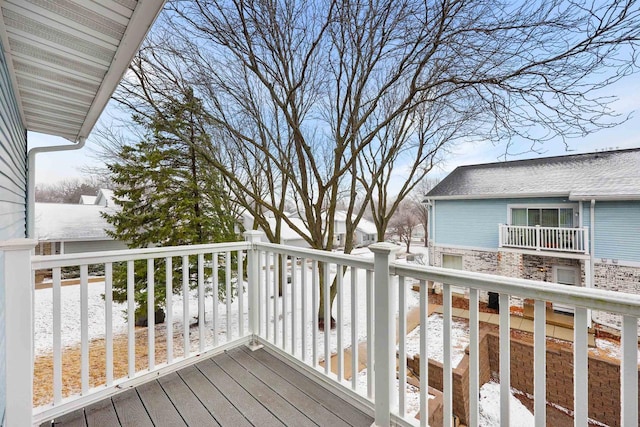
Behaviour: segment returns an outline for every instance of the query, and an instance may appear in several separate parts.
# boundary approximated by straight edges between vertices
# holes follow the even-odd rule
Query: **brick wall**
[[[597,288],[627,293],[640,294],[640,267],[621,266],[621,265],[609,263],[596,263],[594,266],[594,286]],[[598,323],[620,330],[621,326],[621,317],[610,313],[593,311],[593,320]],[[637,335],[640,335],[640,327]]]
[[[588,393],[589,417],[612,427],[620,426],[620,367],[618,363],[589,355],[589,389]],[[566,349],[547,349],[547,374],[546,381],[547,401],[571,410],[573,409],[573,351]],[[511,386],[518,390],[533,395],[533,344],[511,339]],[[481,333],[479,348],[480,356],[480,384],[484,384],[492,378],[499,379],[499,335],[493,332]],[[469,401],[468,388],[469,362],[467,354],[453,371],[453,411],[464,425],[469,421]],[[429,359],[429,386],[437,390],[443,390],[443,364]],[[408,359],[408,367],[419,375],[419,354]],[[640,374],[638,379],[640,384]]]
[[[589,417],[612,427],[620,426],[620,364],[590,355],[588,363],[589,369],[589,388],[588,395]],[[566,349],[547,349],[547,376],[546,380],[547,396],[547,401],[561,406],[568,409],[573,409],[573,351]],[[516,389],[533,395],[533,344],[511,339],[511,386]],[[499,336],[494,333],[487,333],[486,338],[491,368],[495,375],[499,375]]]
[[[453,370],[452,374],[453,392],[453,412],[459,419],[461,423],[467,425],[469,420],[469,368],[468,349],[467,354]],[[482,335],[479,346],[480,358],[480,370],[479,377],[481,385],[487,382],[491,379],[491,372],[488,354],[488,342]],[[428,368],[429,372],[429,387],[441,391],[443,390],[443,364],[433,360],[429,360]],[[416,354],[413,358],[409,357],[407,361],[408,367],[419,375],[420,371],[420,355]]]

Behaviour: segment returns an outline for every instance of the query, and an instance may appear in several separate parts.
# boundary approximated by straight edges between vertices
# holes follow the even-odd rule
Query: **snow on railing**
[[[588,228],[572,228],[552,227],[530,226],[519,226],[499,224],[499,247],[512,247],[542,251],[578,252],[588,254],[589,252]]]
[[[362,408],[374,409],[377,426],[392,423],[426,425],[430,420],[429,393],[429,357],[420,357],[418,397],[406,380],[408,348],[416,344],[407,340],[409,313],[419,312],[419,355],[435,348],[442,349],[442,417],[445,425],[451,425],[454,410],[453,357],[453,288],[467,288],[469,307],[469,330],[468,425],[479,424],[480,356],[480,298],[490,291],[499,294],[499,368],[501,425],[509,425],[510,409],[511,360],[510,297],[534,300],[534,412],[537,426],[546,424],[546,301],[574,307],[573,365],[574,403],[572,410],[577,424],[585,425],[589,414],[587,333],[589,309],[622,315],[622,343],[620,377],[621,425],[638,425],[637,321],[640,316],[640,296],[440,268],[412,265],[394,260],[397,246],[381,243],[369,246],[374,258],[261,243],[259,233],[249,231],[246,242],[41,257],[33,257],[26,245],[3,245],[7,298],[7,324],[16,325],[21,319],[31,329],[33,287],[23,287],[37,269],[51,269],[53,273],[51,296],[52,310],[53,405],[28,411],[28,417],[36,423],[97,401],[123,387],[135,385],[230,347],[244,343],[254,347],[263,345],[325,382],[330,381]],[[67,288],[79,288],[76,320],[80,337],[80,396],[64,397],[62,359],[66,346],[64,320],[69,315],[61,300]],[[146,363],[135,365],[138,345],[134,324],[135,294],[147,295],[147,315],[151,320],[159,282],[164,282],[167,304],[165,358],[156,352],[159,341],[154,328],[147,328]],[[31,395],[31,360],[23,350],[33,335],[7,334],[7,362],[18,369],[7,374],[7,385],[23,391],[21,400]],[[106,296],[99,304],[106,308],[102,320],[106,364],[104,384],[96,386],[89,376],[89,356],[92,351],[94,306],[89,304],[89,294],[97,289]],[[114,363],[121,362],[112,349],[118,335],[116,305],[112,298],[117,268],[126,281],[127,322],[119,322],[126,335],[126,363],[121,377],[115,374]],[[428,332],[429,296],[434,283],[442,283],[442,345]],[[80,286],[62,287],[62,268],[79,266]],[[88,265],[104,265],[105,285],[89,284]],[[325,320],[335,318],[335,328],[326,333],[318,329],[319,312]],[[199,315],[194,333],[190,333],[190,317],[197,313],[211,314],[210,321]],[[143,286],[136,287],[135,272],[141,265],[146,273]],[[231,301],[234,274],[244,286],[237,286],[239,296]],[[320,290],[321,282],[328,289],[334,283],[335,303],[331,306],[331,295]],[[15,408],[8,406],[7,419],[20,419]],[[158,264],[166,266],[163,274],[156,274]],[[410,397],[419,404],[409,410]],[[419,410],[420,422],[413,417]],[[174,331],[182,341],[174,340]]]

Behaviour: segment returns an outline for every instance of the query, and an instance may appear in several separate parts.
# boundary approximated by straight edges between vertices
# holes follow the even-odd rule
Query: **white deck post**
[[[3,254],[2,267],[2,278],[5,288],[5,327],[6,363],[6,403],[5,426],[25,426],[32,425],[33,379],[33,315],[34,293],[33,273],[31,267],[31,253],[37,244],[37,240],[27,239],[17,239],[0,242],[0,250]]]
[[[251,350],[256,350],[262,347],[258,342],[257,337],[259,333],[259,318],[258,313],[259,308],[258,287],[260,284],[259,275],[260,273],[258,268],[259,264],[259,253],[254,244],[260,241],[262,236],[262,232],[253,230],[244,232],[245,240],[253,245],[247,252],[248,295],[249,303],[248,311],[249,319],[249,330],[251,334],[251,338],[248,345]]]
[[[390,426],[391,409],[395,395],[393,391],[393,382],[396,377],[395,342],[394,336],[395,324],[393,301],[394,301],[390,278],[390,262],[395,256],[396,246],[388,243],[376,243],[368,247],[374,254],[374,313],[374,366],[375,426]]]

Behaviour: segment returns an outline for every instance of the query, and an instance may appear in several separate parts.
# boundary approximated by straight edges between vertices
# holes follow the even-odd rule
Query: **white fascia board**
[[[538,198],[561,197],[569,197],[569,193],[563,192],[547,192],[545,193],[511,193],[489,194],[456,195],[446,196],[427,196],[426,199],[431,200],[465,200],[488,199],[496,199],[519,198]]]
[[[95,97],[79,133],[78,138],[88,137],[97,121],[127,69],[149,30],[159,14],[166,0],[139,0],[138,5],[133,13],[123,37],[115,54],[114,59]]]
[[[581,194],[569,194],[569,200],[576,201],[589,201],[593,200],[598,201],[633,201],[640,200],[640,194],[599,194],[595,195]]]

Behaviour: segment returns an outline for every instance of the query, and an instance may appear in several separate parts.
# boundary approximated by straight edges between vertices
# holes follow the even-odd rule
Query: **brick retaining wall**
[[[589,390],[588,394],[589,417],[612,427],[620,426],[620,364],[615,362],[589,355]],[[547,376],[546,381],[547,401],[568,409],[573,410],[573,351],[569,349],[547,349]],[[511,338],[511,387],[533,396],[533,344],[517,340]],[[493,332],[481,333],[479,348],[480,356],[480,384],[484,384],[493,378],[499,379],[499,335]],[[469,369],[468,352],[453,371],[453,411],[463,424],[467,424],[469,419],[468,373]],[[443,390],[443,364],[429,359],[429,386],[439,390]],[[419,375],[419,354],[412,358],[408,357],[408,367]]]

